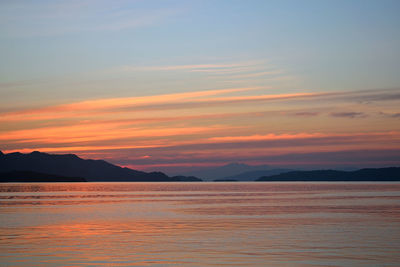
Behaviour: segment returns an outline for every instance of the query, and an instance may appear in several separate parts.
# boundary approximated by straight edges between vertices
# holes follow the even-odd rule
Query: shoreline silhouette
[[[100,160],[83,159],[73,154],[51,154],[36,151],[26,154],[17,152],[8,154],[0,153],[0,182],[199,182],[203,181],[202,177],[177,175],[179,176],[169,176],[161,172],[145,172],[119,166]],[[312,181],[316,182],[325,181],[337,182],[356,181],[400,181],[400,167],[389,167],[385,168],[370,168],[353,171],[329,170],[295,171],[282,169],[278,169],[256,172],[257,173],[268,173],[272,175],[264,175],[252,180],[247,181],[269,182]],[[211,180],[217,182],[235,182],[241,180],[231,178],[223,177]]]

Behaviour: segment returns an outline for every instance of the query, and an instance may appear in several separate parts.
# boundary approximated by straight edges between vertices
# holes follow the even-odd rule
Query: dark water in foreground
[[[236,266],[400,266],[400,183],[73,183],[43,184],[0,184],[0,265],[5,266],[111,266],[174,266],[178,265],[211,266],[223,265]]]

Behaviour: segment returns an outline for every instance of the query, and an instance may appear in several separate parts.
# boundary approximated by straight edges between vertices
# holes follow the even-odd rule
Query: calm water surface
[[[0,265],[5,266],[164,266],[321,266],[400,266],[400,183],[252,183],[74,183],[0,184]]]

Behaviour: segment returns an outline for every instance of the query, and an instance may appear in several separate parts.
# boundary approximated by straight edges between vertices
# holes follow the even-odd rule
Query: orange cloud
[[[135,149],[168,148],[168,151],[176,151],[175,159],[179,159],[179,153],[184,158],[190,156],[189,154],[195,153],[197,157],[206,157],[217,154],[222,157],[231,154],[245,156],[246,154],[253,155],[266,152],[279,154],[283,153],[307,151],[330,151],[343,150],[347,148],[359,149],[363,148],[380,149],[390,149],[394,148],[393,141],[400,141],[400,132],[346,133],[307,133],[285,134],[275,134],[240,136],[225,136],[204,138],[202,135],[211,135],[220,134],[229,130],[228,128],[216,126],[214,127],[176,128],[165,129],[159,133],[157,130],[140,130],[136,133],[131,135],[118,132],[114,135],[108,135],[98,138],[94,135],[88,136],[86,140],[78,135],[74,137],[61,136],[59,140],[53,136],[45,138],[41,138],[40,133],[37,139],[28,139],[24,142],[36,142],[43,145],[36,146],[34,149],[26,149],[22,151],[28,152],[35,150],[39,150],[47,152],[90,151]],[[90,141],[95,142],[100,140],[99,144],[78,146],[72,144],[79,141]],[[202,134],[197,136],[192,136],[187,139],[172,139],[168,137],[177,136],[192,135]],[[140,138],[144,136],[147,137],[143,140],[119,140],[122,138]],[[107,145],[102,144],[105,139],[114,140],[111,144]],[[270,142],[266,144],[260,143],[255,146],[250,144],[254,142],[264,142],[266,141]],[[6,153],[18,151],[20,149],[12,149],[10,150],[5,150]],[[54,147],[49,147],[44,144],[61,144]],[[152,139],[155,137],[161,137],[164,139]],[[289,142],[294,140],[299,140],[297,143]],[[228,147],[220,145],[230,143]],[[163,152],[157,151],[158,156]],[[133,141],[136,145],[130,145]],[[281,143],[270,143],[279,141]],[[375,143],[372,141],[380,141]]]
[[[16,141],[20,143],[23,142],[52,143],[70,143],[77,142],[98,141],[139,137],[145,137],[150,140],[153,137],[159,137],[176,136],[189,135],[214,132],[221,129],[225,130],[229,127],[218,126],[196,127],[153,128],[153,129],[129,127],[126,123],[115,123],[113,124],[96,124],[88,126],[89,125],[81,124],[72,126],[54,127],[49,127],[33,129],[8,132],[4,134],[0,134],[0,140]]]
[[[147,105],[174,103],[191,100],[220,94],[225,94],[262,89],[260,87],[250,87],[246,88],[237,88],[214,90],[201,91],[180,93],[159,95],[136,97],[110,98],[105,99],[91,100],[42,108],[5,113],[0,117],[0,121],[36,120],[40,120],[57,119],[67,117],[72,117],[78,115],[86,115],[92,113],[96,114],[100,111],[126,107],[131,106],[143,107]]]
[[[245,142],[254,141],[275,140],[279,140],[302,139],[315,138],[338,137],[366,137],[364,136],[371,137],[395,137],[400,138],[400,133],[394,131],[392,132],[386,132],[364,133],[342,133],[344,134],[336,133],[307,133],[285,134],[272,134],[274,133],[263,135],[259,135],[237,136],[233,136],[213,137],[208,139],[209,141],[214,142]]]
[[[352,104],[340,105],[335,112],[355,110],[369,115],[361,121],[354,118],[351,122],[341,119],[341,125],[334,124],[339,120],[328,115],[333,111],[331,107],[319,103],[321,99],[339,101],[345,97],[346,93],[329,93],[307,92],[266,94],[265,92],[255,92],[261,87],[247,87],[138,97],[112,98],[89,100],[43,108],[6,113],[1,116],[0,140],[1,150],[6,152],[39,150],[45,152],[68,153],[79,153],[93,156],[107,154],[107,158],[114,158],[126,152],[126,159],[130,155],[139,161],[161,164],[177,162],[183,163],[198,160],[210,162],[214,159],[232,159],[239,157],[251,159],[256,156],[309,152],[324,152],[351,149],[390,149],[399,147],[400,135],[400,128],[392,123],[395,118],[384,118],[372,107]],[[375,131],[370,125],[380,125]],[[317,103],[310,112],[309,106]],[[368,119],[373,123],[367,125]],[[318,113],[321,116],[310,116]]]
[[[318,137],[325,137],[330,135],[319,133],[309,133],[287,134],[274,134],[270,133],[272,134],[260,135],[238,136],[233,136],[215,137],[209,138],[209,141],[214,142],[236,142],[251,141],[272,140],[293,139],[313,138]]]

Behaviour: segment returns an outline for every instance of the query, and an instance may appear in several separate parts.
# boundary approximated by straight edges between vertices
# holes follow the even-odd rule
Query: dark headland
[[[178,176],[170,177],[161,172],[144,172],[114,165],[103,160],[99,160],[83,159],[73,154],[57,155],[44,153],[36,151],[26,154],[17,152],[13,153],[5,154],[0,151],[0,182],[58,182],[62,181],[69,182],[79,182],[86,181],[90,182],[97,181],[118,181],[141,182],[159,182],[192,181],[201,181],[201,179],[194,177]]]

